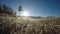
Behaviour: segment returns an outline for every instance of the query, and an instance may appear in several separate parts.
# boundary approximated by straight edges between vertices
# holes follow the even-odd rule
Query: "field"
[[[7,16],[9,17],[5,16],[0,16],[0,34],[60,34],[60,17],[52,17],[48,18],[44,17],[45,18],[40,18],[28,17],[17,17],[19,16],[15,17],[11,17]]]

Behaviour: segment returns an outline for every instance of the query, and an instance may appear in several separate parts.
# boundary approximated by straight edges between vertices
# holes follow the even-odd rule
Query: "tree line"
[[[0,4],[0,15],[6,14],[9,15],[16,15],[16,12],[10,7],[4,4]]]

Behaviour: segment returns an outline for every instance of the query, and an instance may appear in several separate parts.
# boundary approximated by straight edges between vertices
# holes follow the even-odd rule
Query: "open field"
[[[59,17],[51,18],[36,18],[24,17],[10,17],[4,16],[0,16],[0,34],[60,34],[60,17],[58,18]]]

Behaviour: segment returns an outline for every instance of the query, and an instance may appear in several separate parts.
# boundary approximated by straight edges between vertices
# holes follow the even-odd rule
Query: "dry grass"
[[[0,19],[0,34],[60,34],[60,18],[45,18],[43,19],[44,18],[40,19],[33,19],[26,17],[8,17],[4,16],[6,17],[1,16]]]

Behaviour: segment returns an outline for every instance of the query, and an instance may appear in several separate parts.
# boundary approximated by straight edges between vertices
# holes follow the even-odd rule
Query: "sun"
[[[23,12],[23,16],[28,16],[28,12]]]

